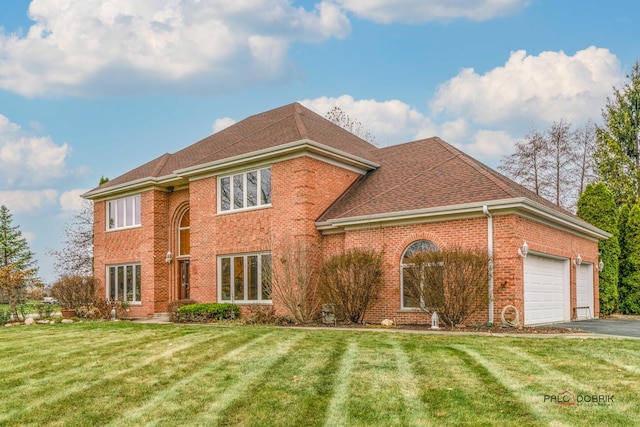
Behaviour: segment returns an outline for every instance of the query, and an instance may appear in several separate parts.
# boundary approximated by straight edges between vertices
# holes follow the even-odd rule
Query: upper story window
[[[185,256],[190,254],[190,220],[189,209],[183,215],[180,221],[178,229],[179,249],[179,256]]]
[[[139,226],[141,223],[141,200],[140,195],[136,195],[119,199],[113,200],[107,202],[107,226],[108,230]]]
[[[268,168],[256,170],[219,178],[219,211],[222,212],[247,209],[271,205],[271,169]]]

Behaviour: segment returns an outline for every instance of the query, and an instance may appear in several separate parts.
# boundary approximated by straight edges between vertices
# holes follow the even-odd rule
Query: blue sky
[[[542,130],[555,120],[566,119],[578,125],[589,119],[599,122],[602,109],[614,86],[620,87],[634,62],[640,59],[639,3],[635,1],[563,0],[325,0],[319,1],[263,0],[0,0],[0,204],[6,204],[37,257],[41,276],[47,283],[56,279],[46,251],[60,248],[63,227],[80,203],[79,194],[96,186],[101,175],[113,178],[164,153],[176,151],[250,115],[298,101],[323,115],[336,105],[364,124],[382,146],[437,135],[494,168],[532,126]]]

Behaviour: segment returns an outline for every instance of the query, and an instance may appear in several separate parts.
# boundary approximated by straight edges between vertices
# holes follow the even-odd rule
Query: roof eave
[[[112,196],[135,192],[151,187],[166,187],[181,185],[184,180],[179,176],[175,174],[171,174],[159,177],[147,177],[115,185],[102,189],[99,187],[89,191],[80,196],[86,199],[93,200],[105,199]]]
[[[373,224],[382,226],[437,221],[447,219],[484,216],[483,209],[486,205],[492,214],[518,213],[563,229],[597,240],[603,240],[609,238],[611,234],[575,217],[557,211],[527,198],[513,198],[505,199],[420,209],[332,219],[316,222],[317,229],[324,233],[333,233],[349,229],[369,227]]]
[[[350,169],[363,173],[378,168],[380,165],[372,161],[328,146],[309,139],[303,139],[268,148],[210,162],[196,165],[174,171],[175,174],[182,177],[191,177],[203,174],[211,174],[217,171],[230,168],[237,167],[244,164],[276,159],[289,156],[296,153],[305,152],[325,158]]]

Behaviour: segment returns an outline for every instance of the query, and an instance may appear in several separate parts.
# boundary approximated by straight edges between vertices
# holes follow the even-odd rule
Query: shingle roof
[[[308,139],[365,159],[371,158],[371,152],[377,148],[298,103],[294,103],[272,110],[254,115],[173,154],[166,154],[103,184],[99,189],[106,189],[117,185],[148,178],[156,178],[169,175],[177,170],[225,159],[292,142]]]
[[[517,198],[527,198],[560,212],[571,215],[553,204],[462,152],[438,138],[427,139],[388,147],[376,151],[373,160],[380,164],[379,168],[370,172],[353,186],[320,217],[318,221],[430,208]]]

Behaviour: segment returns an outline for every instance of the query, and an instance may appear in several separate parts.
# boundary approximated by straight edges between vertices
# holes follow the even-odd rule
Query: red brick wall
[[[218,255],[277,250],[281,241],[301,241],[307,244],[319,243],[320,235],[315,228],[315,221],[325,209],[348,188],[359,175],[353,172],[307,157],[302,157],[272,164],[272,203],[270,208],[217,214],[217,178],[213,177],[192,181],[189,190],[189,200],[191,216],[191,297],[199,301],[217,301],[217,259]]]
[[[385,318],[395,319],[398,323],[430,322],[430,314],[400,310],[400,259],[405,249],[414,241],[423,239],[432,241],[440,248],[459,245],[487,250],[487,218],[483,216],[478,218],[380,228],[371,227],[323,237],[323,248],[325,257],[353,248],[364,248],[384,251],[384,259],[387,267],[385,288],[366,317],[367,322],[378,322]],[[530,250],[574,260],[579,253],[584,262],[598,264],[598,251],[596,243],[515,215],[493,216],[494,242],[494,322],[500,322],[500,314],[503,307],[512,303],[519,309],[521,322],[524,322],[523,285],[523,260],[516,252],[526,238]],[[576,286],[575,267],[571,263],[570,284],[571,308],[575,307],[576,297]],[[470,323],[483,323],[488,321],[488,313],[484,312],[472,319]],[[594,272],[594,292],[597,308],[598,290],[597,272]]]

